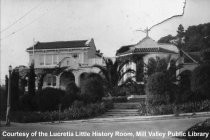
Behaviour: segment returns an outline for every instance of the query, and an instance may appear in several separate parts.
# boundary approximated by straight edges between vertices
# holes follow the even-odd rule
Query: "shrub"
[[[94,117],[98,115],[102,114],[107,111],[110,107],[112,103],[110,102],[104,101],[106,102],[95,103],[85,104],[81,101],[78,101],[78,100],[74,102],[70,108],[66,109],[59,113],[59,111],[58,110],[54,111],[37,112],[33,111],[34,112],[15,111],[11,112],[11,119],[12,121],[25,123],[32,122],[37,122],[52,121],[56,121],[60,120],[58,119],[63,120],[80,119]],[[2,119],[5,119],[5,115],[4,118]]]
[[[210,65],[202,64],[204,65],[201,65],[195,68],[193,72],[192,73],[191,87],[193,92],[198,95],[194,95],[197,97],[197,100],[202,100],[207,98],[210,99],[210,93],[209,95],[210,87]]]
[[[61,103],[61,99],[64,97],[65,93],[65,91],[59,89],[51,88],[46,88],[44,89],[34,96],[34,102],[36,103],[37,107],[38,110],[43,111],[51,111],[56,110],[58,109],[58,105]]]
[[[148,98],[147,99],[149,105],[155,105],[166,104],[170,101],[172,100],[172,96],[170,95],[174,95],[171,93],[172,89],[171,88],[173,87],[166,74],[165,74],[161,72],[159,72],[152,74],[148,79],[146,85],[146,93]]]
[[[65,108],[66,108],[70,107],[73,102],[77,99],[78,99],[78,94],[79,90],[75,83],[73,82],[72,82],[68,84],[66,89],[66,93],[64,97],[63,97],[61,102],[63,110]]]
[[[192,93],[191,88],[191,78],[192,72],[188,70],[183,71],[180,75],[180,80],[178,85],[179,89],[179,94],[177,98],[176,97],[176,102],[179,103],[183,103],[187,101],[189,101],[190,97]]]
[[[20,110],[25,111],[31,111],[35,110],[35,106],[36,106],[33,102],[34,95],[30,94],[25,94],[21,96],[20,99],[19,103],[20,107]]]
[[[140,115],[163,115],[177,113],[178,110],[178,113],[186,113],[201,112],[210,111],[210,100],[204,100],[206,101],[198,102],[191,102],[179,104],[170,104],[164,105],[148,106],[144,103],[141,103],[139,106],[139,107],[138,111]]]
[[[89,73],[86,77],[86,78],[81,86],[81,99],[86,103],[94,103],[98,101],[101,101],[103,96],[104,96],[103,80],[99,74],[93,73]]]
[[[210,119],[208,119],[202,122],[200,122],[194,125],[185,131],[186,135],[187,136],[182,137],[182,139],[193,140],[206,140],[210,138],[210,137],[209,135],[206,139],[206,136],[193,136],[188,134],[196,133],[194,132],[199,133],[209,133],[210,127]]]

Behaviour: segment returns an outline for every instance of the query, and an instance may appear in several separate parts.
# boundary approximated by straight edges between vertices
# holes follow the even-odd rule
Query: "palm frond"
[[[130,73],[135,73],[135,70],[131,69],[127,69],[125,72],[121,73],[119,77],[119,81],[123,78],[125,74]]]

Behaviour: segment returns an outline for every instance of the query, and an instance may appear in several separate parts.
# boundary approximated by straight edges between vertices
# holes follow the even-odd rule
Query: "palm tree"
[[[110,58],[106,59],[104,57],[105,65],[106,66],[97,65],[93,65],[93,67],[99,68],[104,77],[105,84],[107,88],[109,96],[110,95],[115,95],[117,88],[118,88],[121,81],[125,74],[130,73],[134,73],[136,72],[132,69],[130,69],[130,68],[123,72],[123,70],[122,72],[124,66],[126,65],[124,64],[128,64],[129,61],[121,62],[118,60],[117,59],[114,63]],[[122,84],[126,84],[124,83],[126,82],[122,83]]]
[[[168,57],[162,58],[158,57],[154,58],[153,57],[149,58],[148,63],[149,64],[145,64],[147,69],[146,73],[144,73],[148,76],[149,76],[157,72],[163,72],[167,74],[170,79],[174,82],[176,81],[176,76],[177,78],[176,71],[182,67],[182,65],[176,65],[176,60],[171,58],[170,54]]]

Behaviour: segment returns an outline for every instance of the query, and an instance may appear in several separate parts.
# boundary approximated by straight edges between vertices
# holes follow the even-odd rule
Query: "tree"
[[[185,33],[184,28],[182,24],[181,23],[178,27],[177,33],[177,37],[182,38],[184,37]]]
[[[175,61],[175,60],[170,57],[172,56],[170,56],[162,58],[158,57],[154,58],[152,57],[148,59],[148,64],[146,66],[147,70],[145,74],[147,74],[147,76],[151,76],[153,74],[157,72],[163,72],[167,74],[171,81],[175,82],[176,78],[176,70],[180,68],[182,66],[176,66]]]
[[[190,100],[192,95],[191,86],[191,80],[192,72],[190,70],[186,70],[182,72],[179,75],[180,79],[178,84],[179,90],[177,97],[177,103],[189,101]]]
[[[29,72],[28,83],[28,93],[34,95],[35,93],[35,75],[36,77],[34,67],[34,63],[31,63]]]
[[[192,73],[191,88],[197,98],[197,99],[201,100],[206,99],[210,99],[210,93],[209,95],[210,87],[210,65],[206,64],[203,64],[199,66],[194,69]]]
[[[18,106],[19,96],[20,92],[19,87],[19,78],[20,80],[19,75],[19,71],[15,69],[12,71],[11,78],[11,108],[14,110],[16,110]]]
[[[104,92],[103,81],[102,77],[98,74],[94,73],[90,73],[88,74],[87,74],[83,83],[81,86],[81,92],[80,94],[81,98],[84,102],[85,103],[93,103],[99,101],[101,101],[103,96],[104,96]]]
[[[169,101],[170,82],[167,76],[167,75],[162,72],[157,72],[153,74],[148,78],[146,85],[147,102],[150,105],[156,105],[167,104]]]
[[[62,108],[66,108],[70,107],[70,104],[71,106],[73,102],[77,99],[78,99],[78,95],[79,89],[76,85],[75,82],[72,82],[68,84],[66,88],[66,93],[64,97],[63,97],[61,102],[62,106]]]
[[[166,35],[168,36],[162,37],[158,40],[158,43],[171,43],[171,40],[175,39],[175,37],[171,35]]]
[[[111,59],[104,59],[105,63],[105,66],[97,65],[92,66],[98,68],[99,68],[105,79],[104,78],[106,86],[109,94],[114,95],[115,95],[116,91],[118,87],[118,85],[124,76],[125,74],[130,73],[134,73],[135,71],[131,69],[128,69],[124,72],[122,72],[123,67],[128,63],[128,61],[122,62],[121,62],[118,60],[117,59],[114,63]]]
[[[206,50],[201,51],[201,57],[202,63],[206,64],[210,64],[210,48],[208,49],[204,49]]]

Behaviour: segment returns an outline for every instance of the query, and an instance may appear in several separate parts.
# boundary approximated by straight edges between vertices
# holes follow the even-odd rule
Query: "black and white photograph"
[[[210,0],[0,0],[0,140],[7,140],[163,140],[210,140]]]

